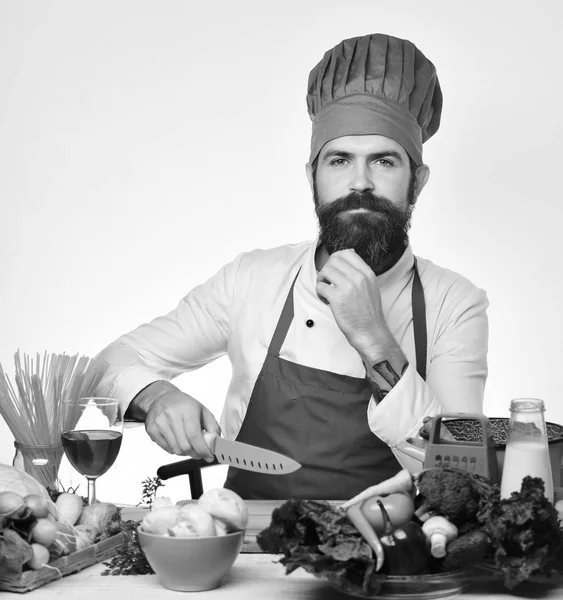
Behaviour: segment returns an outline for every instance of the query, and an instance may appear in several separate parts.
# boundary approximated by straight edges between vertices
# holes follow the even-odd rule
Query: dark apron
[[[394,475],[402,468],[388,446],[368,429],[367,410],[372,393],[367,378],[357,378],[298,364],[281,358],[279,353],[294,316],[293,291],[297,275],[292,284],[268,350],[265,361],[255,384],[241,428],[236,440],[282,453],[300,462],[302,467],[294,473],[282,475],[262,474],[229,467],[225,487],[231,489],[245,499],[282,499],[295,498],[345,500],[374,484]],[[426,330],[424,296],[415,259],[412,292],[413,322],[417,363],[417,370],[424,380],[426,367]]]

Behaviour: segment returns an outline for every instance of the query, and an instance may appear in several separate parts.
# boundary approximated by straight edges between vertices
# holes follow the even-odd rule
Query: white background
[[[562,111],[563,4],[559,1],[343,0],[228,1],[130,0],[0,0],[0,362],[12,377],[14,352],[61,352],[94,355],[117,336],[173,308],[181,297],[241,251],[315,238],[317,226],[304,170],[311,131],[305,101],[307,74],[327,50],[345,38],[379,31],[412,40],[436,65],[445,96],[441,130],[425,145],[425,162],[431,167],[431,178],[416,207],[411,238],[415,253],[463,274],[488,292],[490,327],[489,377],[484,411],[490,416],[507,416],[511,397],[533,396],[545,399],[548,421],[563,423],[563,367],[560,242],[563,120]],[[134,503],[140,500],[141,484],[159,465],[176,460],[149,441],[142,427],[127,432],[117,464],[98,482],[101,499]],[[224,358],[194,374],[182,376],[176,383],[208,405],[219,416],[231,368]],[[7,427],[0,422],[0,462],[12,463],[14,441]],[[177,499],[188,496],[186,476],[169,482],[166,493]],[[204,471],[207,486],[222,483],[222,468]],[[81,480],[63,467],[67,483]]]

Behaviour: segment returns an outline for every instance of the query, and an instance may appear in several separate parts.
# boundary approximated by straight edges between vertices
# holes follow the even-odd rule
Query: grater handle
[[[482,433],[482,443],[483,447],[494,446],[491,424],[488,418],[484,415],[477,413],[444,413],[444,414],[436,416],[433,421],[431,433],[429,437],[429,442],[436,444],[440,444],[440,431],[443,418],[445,419],[477,420],[480,425]]]

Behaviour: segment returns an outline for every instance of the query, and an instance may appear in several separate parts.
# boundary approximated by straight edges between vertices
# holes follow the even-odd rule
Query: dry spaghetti
[[[108,367],[107,363],[97,364],[91,359],[85,356],[45,353],[42,358],[38,353],[34,359],[24,353],[22,361],[19,350],[14,354],[15,373],[13,384],[0,364],[0,414],[13,434],[17,447],[42,447],[59,448],[61,443],[61,435],[63,428],[63,417],[62,404],[64,400],[93,396]],[[62,448],[49,470],[43,476],[40,469],[31,474],[47,487],[52,487],[56,482],[56,478],[62,455]]]

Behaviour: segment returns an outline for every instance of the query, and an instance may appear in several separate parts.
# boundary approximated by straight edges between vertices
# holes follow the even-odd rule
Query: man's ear
[[[414,194],[413,192],[412,204],[414,205],[418,199],[419,194],[421,193],[427,182],[429,178],[430,174],[430,170],[427,165],[423,164],[417,168],[415,175]]]
[[[306,175],[310,185],[311,191],[313,194],[314,192],[314,180],[313,171],[312,167],[310,163],[306,163],[305,167],[306,171]]]

